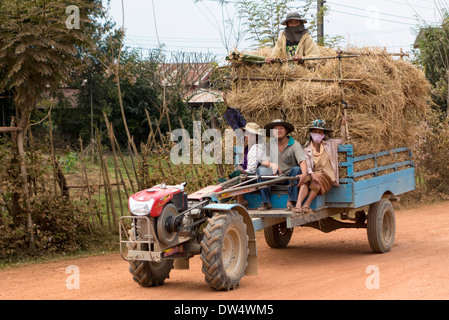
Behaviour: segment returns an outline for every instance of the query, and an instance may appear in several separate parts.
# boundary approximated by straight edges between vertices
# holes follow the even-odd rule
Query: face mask
[[[295,42],[299,42],[304,34],[305,34],[307,30],[304,26],[305,25],[301,23],[299,26],[293,27],[288,27],[285,29],[285,33],[286,39]]]
[[[310,137],[311,136],[313,141],[317,143],[322,143],[320,142],[324,139],[325,135],[317,133],[310,133]]]

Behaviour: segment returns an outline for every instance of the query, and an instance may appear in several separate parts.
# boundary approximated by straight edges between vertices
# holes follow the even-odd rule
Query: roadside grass
[[[69,252],[54,252],[50,250],[35,252],[31,255],[26,252],[20,253],[5,259],[0,259],[0,269],[59,260],[84,257],[109,253],[119,253],[119,230],[113,224],[111,203],[105,193],[104,182],[102,178],[100,163],[96,157],[84,159],[85,168],[87,175],[91,193],[90,202],[87,188],[81,188],[88,184],[83,177],[82,163],[75,153],[69,153],[70,159],[65,155],[59,156],[59,163],[69,188],[70,200],[78,206],[81,206],[89,221],[89,232],[82,236],[81,245]],[[108,171],[111,181],[112,202],[118,219],[123,215],[128,215],[128,210],[126,193],[122,185],[119,186],[120,190],[116,184],[114,160],[114,156],[107,154],[106,158]],[[118,167],[122,173],[128,195],[132,194],[131,184],[125,172],[125,164],[129,170],[132,166],[130,156],[124,154],[123,161],[118,161]],[[131,175],[136,189],[134,171]],[[51,165],[48,170],[52,170]]]

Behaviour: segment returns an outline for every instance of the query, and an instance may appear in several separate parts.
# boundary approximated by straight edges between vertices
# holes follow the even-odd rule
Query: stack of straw
[[[424,119],[428,107],[430,87],[423,73],[409,62],[401,60],[394,60],[391,55],[379,49],[358,49],[359,56],[345,59],[331,59],[319,60],[312,68],[308,66],[288,63],[267,65],[253,65],[232,63],[232,89],[227,99],[231,106],[240,110],[246,119],[257,123],[262,126],[278,118],[284,118],[295,125],[293,137],[304,145],[309,133],[304,129],[313,119],[323,119],[332,125],[335,137],[340,137],[341,122],[346,113],[347,127],[343,137],[346,143],[354,144],[355,155],[369,154],[404,146],[412,147],[415,142],[415,130],[418,123]],[[338,56],[338,51],[326,48],[320,48],[321,56]],[[268,56],[269,52],[264,49],[263,55]]]

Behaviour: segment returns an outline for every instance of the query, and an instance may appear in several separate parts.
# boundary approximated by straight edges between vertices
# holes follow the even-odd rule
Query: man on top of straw
[[[320,53],[318,47],[310,35],[307,28],[303,25],[308,22],[297,12],[292,12],[287,14],[286,19],[281,24],[286,26],[285,30],[280,35],[270,57],[266,57],[265,63],[270,64],[276,59],[283,59],[287,58],[300,63],[304,63],[304,58],[320,57]]]
[[[270,137],[274,137],[265,145],[265,150],[269,150],[269,157],[267,151],[262,158],[261,166],[258,169],[258,175],[265,176],[270,176],[276,174],[285,174],[290,177],[297,177],[301,179],[299,183],[295,183],[294,186],[289,186],[288,195],[287,210],[291,210],[294,206],[293,203],[297,201],[298,191],[298,186],[304,182],[307,176],[307,167],[305,155],[299,142],[295,141],[289,134],[294,131],[294,126],[290,123],[280,119],[276,119],[264,127]],[[270,188],[260,189],[262,204],[259,210],[269,210],[272,206],[270,200]],[[290,184],[290,180],[286,180],[283,184]],[[258,179],[259,182],[266,181],[263,179]]]

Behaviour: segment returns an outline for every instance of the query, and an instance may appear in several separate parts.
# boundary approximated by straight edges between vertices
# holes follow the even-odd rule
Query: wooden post
[[[81,137],[79,139],[80,143],[81,153],[81,162],[82,168],[83,184],[85,178],[87,188],[87,192],[89,203],[89,207],[91,211],[92,217],[92,224],[95,229],[96,225],[93,207],[92,198],[88,177],[84,161],[84,156],[83,143]]]
[[[112,148],[114,157],[114,161],[118,172],[120,177],[120,181],[124,189],[125,194],[127,200],[129,197],[129,196],[126,184],[123,178],[123,176],[119,165],[116,151],[115,140],[115,133],[114,135],[112,124],[111,125],[112,144]],[[117,182],[116,180],[117,185],[119,184],[118,180]]]
[[[98,151],[98,156],[100,164],[101,171],[100,176],[102,177],[103,183],[105,186],[105,192],[106,204],[108,223],[109,229],[112,230],[111,219],[109,209],[109,194],[107,188],[106,174],[107,170],[107,165],[104,161],[103,155],[102,152],[101,141],[99,133],[98,128],[96,128],[96,135]],[[101,194],[101,187],[99,190],[99,206],[101,206],[100,196]],[[100,216],[101,214],[101,209],[100,211]]]
[[[217,173],[219,177],[223,177],[225,175],[223,165],[222,163],[222,159],[217,158],[220,157],[222,157],[222,152],[220,152],[218,156],[214,159],[216,163],[215,164],[217,169]],[[217,119],[214,115],[211,119],[211,123],[212,129],[218,130],[217,129]],[[214,141],[214,144],[218,142]],[[221,160],[221,161],[217,161],[220,160]],[[215,151],[215,148],[214,149]]]
[[[117,214],[115,208],[114,199],[112,191],[111,182],[109,174],[107,162],[106,155],[103,155],[102,158],[104,164],[104,168],[106,191],[107,191],[111,207],[111,212],[114,229],[117,230],[118,228]]]
[[[449,88],[447,91],[447,96],[446,100],[447,106],[447,113],[446,117],[449,118]],[[448,89],[449,87],[449,68],[447,71],[447,75]]]
[[[135,176],[138,189],[141,190],[142,188],[141,184],[136,171],[134,160],[133,152],[131,148],[130,142],[128,140],[128,149],[131,159],[131,161],[134,173]]]
[[[124,157],[121,151],[120,147],[116,138],[114,134],[113,136],[116,147],[116,150],[118,150],[119,155],[121,159],[122,163],[126,173],[131,186],[132,192],[135,193],[136,193],[133,183],[134,183],[129,172],[127,168],[126,163],[124,159]]]
[[[154,141],[154,145],[156,145],[155,134],[152,127],[152,123],[147,110],[145,108],[145,111],[148,123],[150,128],[150,132],[151,138],[149,148],[151,149]]]
[[[113,136],[113,129],[112,124],[109,124],[110,127],[108,131],[110,136],[111,147],[112,147],[114,163],[115,173],[116,184],[118,197],[119,199],[121,216],[123,216],[123,205],[121,196],[121,192],[120,185],[118,182],[118,165],[117,156],[115,150],[115,146]],[[124,189],[125,189],[127,188],[124,185]],[[125,191],[126,194],[126,190]]]
[[[35,248],[34,237],[34,232],[32,219],[31,212],[31,204],[29,195],[28,180],[28,176],[26,167],[26,163],[24,147],[24,130],[18,132],[17,136],[17,140],[18,150],[20,162],[20,172],[22,183],[22,191],[24,195],[25,201],[25,206],[27,214],[27,228],[28,234],[30,238],[30,246],[33,250]]]
[[[22,128],[18,127],[0,127],[0,133],[11,132],[15,132],[22,131]]]
[[[56,162],[54,151],[52,129],[52,124],[51,113],[49,113],[49,131],[50,149],[52,162],[53,174],[53,179],[54,191],[55,197],[57,194],[56,180],[57,178],[56,167],[55,160]]]

